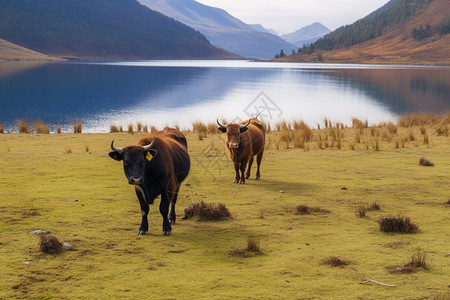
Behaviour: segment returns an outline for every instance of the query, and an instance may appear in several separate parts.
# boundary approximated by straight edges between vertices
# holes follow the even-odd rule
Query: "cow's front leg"
[[[171,225],[168,218],[169,209],[170,203],[170,199],[166,190],[161,195],[161,200],[159,209],[161,214],[163,218],[163,235],[170,235],[172,230]]]
[[[246,167],[247,163],[245,162],[241,162],[240,167],[241,175],[239,183],[241,184],[245,184],[245,178],[244,174]]]
[[[138,231],[138,235],[142,235],[146,233],[148,230],[148,221],[147,217],[149,212],[149,206],[146,201],[145,196],[143,189],[139,186],[135,184],[135,190],[137,197],[138,197],[141,209],[142,219],[140,227]]]
[[[240,165],[235,163],[234,166],[236,174],[235,177],[234,183],[239,183],[240,181],[239,166]]]

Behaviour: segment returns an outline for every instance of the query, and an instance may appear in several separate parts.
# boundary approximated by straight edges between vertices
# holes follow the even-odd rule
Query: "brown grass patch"
[[[74,122],[73,125],[73,132],[76,133],[82,133],[82,122],[80,121],[76,121],[78,122]]]
[[[224,204],[220,203],[218,205],[212,204],[208,204],[202,201],[196,203],[190,204],[184,211],[184,215],[183,219],[190,219],[197,216],[201,220],[212,220],[216,221],[231,218],[231,214]]]
[[[133,124],[132,126],[131,122],[129,125],[128,123],[128,127],[127,132],[133,134],[134,134]]]
[[[5,130],[3,125],[0,121],[0,134],[3,134]]]
[[[300,205],[295,208],[295,212],[296,214],[305,215],[313,213],[330,213],[330,211],[326,209],[323,209],[319,207],[310,207],[306,205],[302,204],[303,205]]]
[[[31,133],[31,130],[30,130],[28,125],[27,122],[26,122],[22,120],[18,120],[17,123],[19,133]]]
[[[115,125],[111,124],[113,125],[110,125],[110,133],[115,133],[119,132],[119,128]]]
[[[41,120],[37,120],[34,125],[36,130],[36,133],[41,134],[48,134],[50,133],[50,129],[49,126],[42,121]]]
[[[360,205],[356,211],[356,215],[360,218],[365,218],[368,210],[367,206],[363,205]]]
[[[386,216],[381,218],[378,222],[379,223],[380,231],[384,232],[395,233],[415,233],[419,230],[418,226],[411,222],[410,218],[405,216],[406,217],[396,216]]]
[[[247,239],[247,243],[246,247],[242,248],[238,248],[231,250],[230,249],[229,255],[235,257],[249,257],[262,254],[263,253],[261,249],[260,248],[260,243],[257,239],[252,237],[248,237]]]
[[[331,257],[325,259],[322,264],[334,267],[342,267],[350,264],[350,262],[339,258],[335,256],[331,256]]]
[[[63,251],[63,244],[59,242],[57,238],[54,236],[50,234],[41,234],[40,237],[39,246],[42,252],[51,254],[60,253]]]
[[[59,134],[61,134],[62,130],[61,131],[61,127],[62,126],[58,125],[56,127],[56,132]]]
[[[423,250],[419,249],[414,253],[412,255],[409,262],[402,266],[391,266],[387,267],[387,268],[390,273],[399,274],[408,274],[416,272],[420,269],[428,269],[428,266],[426,262],[426,254]]]
[[[425,158],[421,158],[419,161],[419,165],[424,166],[434,166],[434,163],[433,163],[429,160]]]
[[[381,207],[378,203],[374,202],[372,204],[368,206],[368,210],[374,211],[375,210],[381,210]]]

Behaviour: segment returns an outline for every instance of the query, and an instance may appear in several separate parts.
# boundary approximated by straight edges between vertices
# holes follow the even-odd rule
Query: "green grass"
[[[394,148],[394,140],[388,144],[380,143],[379,151],[358,146],[353,151],[350,147],[318,149],[316,141],[309,141],[305,148],[275,147],[278,132],[271,133],[269,137],[273,143],[265,153],[261,171],[261,181],[248,180],[245,185],[233,185],[234,172],[230,159],[225,154],[225,135],[209,135],[200,141],[196,132],[187,134],[192,164],[190,175],[180,191],[176,214],[182,215],[185,208],[200,201],[225,204],[234,218],[221,221],[184,220],[179,216],[170,237],[162,236],[162,219],[158,211],[159,199],[150,209],[148,235],[136,235],[140,222],[140,210],[133,188],[127,184],[121,164],[108,157],[111,140],[120,146],[135,143],[143,133],[79,134],[2,134],[0,140],[0,299],[129,299],[143,296],[154,299],[344,299],[422,299],[448,295],[450,268],[448,252],[450,229],[448,225],[450,189],[450,141],[448,136],[432,134],[428,145],[418,141],[406,143],[404,148]],[[394,234],[380,232],[377,220],[388,215],[408,216],[421,230],[414,234]],[[45,254],[39,250],[39,237],[28,233],[38,229],[49,231],[60,241],[74,245],[74,249],[57,254]],[[410,274],[389,273],[388,266],[403,265],[416,249],[421,249],[426,256],[427,268]],[[230,252],[248,246],[249,238],[257,241],[262,254],[245,257],[231,256]],[[377,203],[381,210],[367,210],[365,218],[355,218],[355,212],[362,203]],[[295,208],[302,204],[323,209],[330,213],[295,214]],[[333,268],[323,263],[331,257],[340,258],[352,263],[344,267]],[[372,284],[359,284],[368,279],[398,286],[393,288]],[[434,162],[434,167],[422,167],[417,163],[422,156]]]

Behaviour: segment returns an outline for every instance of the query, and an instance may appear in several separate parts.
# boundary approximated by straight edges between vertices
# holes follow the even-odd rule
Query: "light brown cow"
[[[223,125],[217,120],[219,132],[220,131],[227,134],[226,146],[233,162],[236,173],[234,183],[244,184],[246,179],[250,178],[250,173],[255,154],[257,157],[257,165],[256,180],[260,180],[260,166],[263,155],[265,143],[265,127],[258,119],[254,118],[239,124],[233,124]],[[244,174],[247,164],[248,163],[247,171],[244,178]]]

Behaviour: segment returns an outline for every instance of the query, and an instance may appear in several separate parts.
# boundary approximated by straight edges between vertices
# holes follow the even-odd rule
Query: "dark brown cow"
[[[254,118],[239,124],[229,124],[225,126],[221,124],[217,120],[219,132],[227,133],[227,138],[226,145],[231,158],[233,162],[236,173],[234,183],[244,184],[246,179],[250,178],[250,173],[253,162],[254,156],[257,155],[257,165],[256,180],[260,180],[260,166],[263,155],[265,143],[265,127],[258,119]],[[244,178],[244,173],[248,162],[248,166],[246,175]],[[238,174],[240,170],[242,174]]]
[[[148,223],[147,216],[149,212],[149,204],[153,204],[155,198],[161,195],[161,200],[159,208],[161,214],[163,218],[163,235],[170,235],[171,231],[171,224],[175,223],[176,216],[175,211],[175,206],[181,183],[188,175],[190,168],[190,160],[187,149],[187,144],[186,139],[180,131],[170,128],[165,129],[149,135],[142,138],[134,145],[123,148],[114,147],[114,139],[110,145],[113,151],[109,153],[110,157],[118,161],[123,160],[124,171],[129,183],[135,186],[136,194],[139,200],[142,214],[142,221],[139,229],[138,234],[145,234],[148,230]],[[169,207],[171,203],[170,215],[168,219]]]

